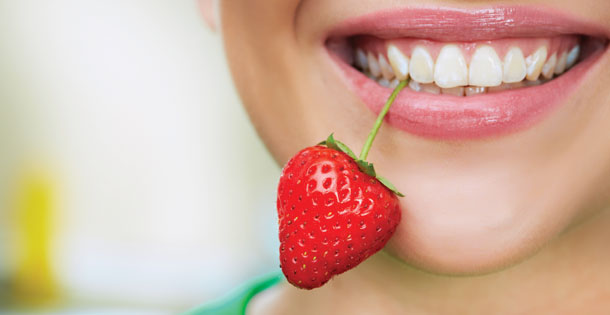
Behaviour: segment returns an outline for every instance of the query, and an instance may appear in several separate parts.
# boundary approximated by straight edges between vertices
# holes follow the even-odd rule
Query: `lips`
[[[578,90],[587,75],[607,50],[607,32],[603,28],[560,13],[525,7],[470,10],[438,8],[414,8],[377,12],[349,19],[328,31],[326,47],[346,84],[376,114],[391,91],[390,86],[407,77],[411,77],[411,89],[401,93],[388,114],[388,122],[398,128],[418,136],[445,139],[466,139],[490,137],[523,130],[548,116]],[[582,54],[578,61],[568,58],[577,51]]]

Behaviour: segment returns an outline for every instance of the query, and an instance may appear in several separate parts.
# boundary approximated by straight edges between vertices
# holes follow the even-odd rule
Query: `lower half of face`
[[[409,88],[400,94],[374,144],[369,160],[407,196],[401,199],[403,218],[387,249],[406,262],[431,271],[445,273],[485,273],[522,260],[576,222],[610,204],[610,55],[607,48],[610,31],[610,2],[602,0],[550,0],[501,2],[487,1],[419,1],[279,0],[271,1],[233,0],[220,3],[221,26],[229,62],[239,91],[252,120],[276,159],[282,164],[301,148],[318,143],[332,132],[354,149],[361,147],[381,106],[399,80],[410,79]]]

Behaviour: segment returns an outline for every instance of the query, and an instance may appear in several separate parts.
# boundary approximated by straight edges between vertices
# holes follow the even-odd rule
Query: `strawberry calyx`
[[[357,157],[349,147],[343,143],[335,139],[332,132],[326,140],[319,143],[319,145],[324,145],[330,148],[344,153],[351,157],[356,163],[361,171],[368,175],[373,177],[399,197],[404,197],[389,180],[378,175],[377,174],[372,163],[365,161],[371,148],[374,140],[378,132],[389,109],[399,93],[408,83],[408,79],[400,82],[396,88],[393,91],[379,114],[371,131],[369,134],[361,152],[360,157]]]
[[[390,181],[385,178],[378,175],[375,170],[373,164],[364,160],[358,158],[350,148],[345,144],[340,141],[335,139],[332,132],[327,139],[323,141],[318,144],[344,153],[354,160],[358,166],[359,170],[368,175],[376,179],[383,185],[395,194],[400,197],[404,197],[404,195],[400,192],[397,189]]]

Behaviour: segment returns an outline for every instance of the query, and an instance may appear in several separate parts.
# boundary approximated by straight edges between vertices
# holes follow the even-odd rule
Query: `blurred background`
[[[174,314],[221,295],[251,277],[277,269],[275,187],[279,172],[246,117],[231,82],[219,37],[204,26],[195,0],[0,0],[0,314]]]

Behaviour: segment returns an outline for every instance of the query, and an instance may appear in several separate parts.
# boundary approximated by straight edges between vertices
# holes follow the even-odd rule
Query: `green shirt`
[[[284,278],[281,272],[276,272],[260,277],[254,279],[241,286],[225,297],[195,308],[183,314],[185,315],[241,315],[245,314],[248,303],[256,294],[277,284],[283,280]]]

